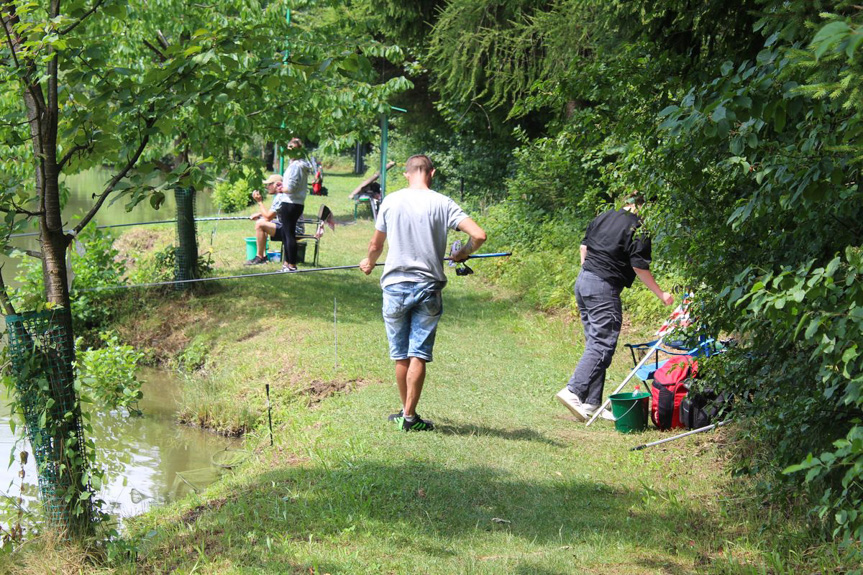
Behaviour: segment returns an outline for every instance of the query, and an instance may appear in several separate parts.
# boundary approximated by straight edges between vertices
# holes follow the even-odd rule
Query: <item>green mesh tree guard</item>
[[[88,463],[80,409],[74,386],[74,344],[72,340],[71,317],[67,310],[58,310],[6,316],[8,346],[18,399],[23,412],[32,450],[38,466],[38,481],[43,504],[49,525],[69,532],[83,528],[90,524],[92,516],[92,489],[81,479],[87,477]]]
[[[178,246],[175,252],[175,280],[197,279],[198,250],[195,219],[195,188],[178,188],[174,189],[177,207],[177,228]],[[189,284],[176,284],[177,289],[186,289]]]

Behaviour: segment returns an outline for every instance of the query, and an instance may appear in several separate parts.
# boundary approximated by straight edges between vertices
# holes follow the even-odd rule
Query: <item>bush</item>
[[[137,367],[144,354],[127,345],[120,344],[116,333],[104,332],[99,335],[104,347],[96,349],[92,348],[77,352],[77,359],[75,363],[78,383],[91,397],[101,402],[109,409],[123,408],[136,415],[141,413],[136,404],[142,398],[141,383],[136,376]],[[80,337],[75,343],[79,346],[83,343]]]
[[[172,281],[175,277],[176,255],[177,247],[173,245],[168,245],[160,250],[147,254],[142,255],[139,259],[136,266],[129,274],[129,281],[133,284],[142,284]],[[198,277],[205,277],[212,273],[211,251],[199,256],[196,271]]]
[[[94,225],[89,225],[80,233],[71,249],[70,259],[73,276],[70,288],[71,311],[76,332],[84,332],[104,326],[110,318],[112,306],[107,303],[116,297],[117,292],[109,290],[103,291],[83,291],[88,289],[120,285],[124,283],[123,277],[124,265],[122,261],[117,261],[118,251],[113,247],[114,237],[109,231],[99,229]],[[21,261],[16,278],[20,285],[13,295],[13,304],[19,309],[28,310],[38,308],[45,298],[41,261],[31,258]]]
[[[214,189],[212,195],[213,205],[223,212],[230,213],[238,212],[244,209],[253,203],[251,195],[254,188],[249,182],[249,174],[245,173],[246,177],[234,182],[224,181],[217,184]]]

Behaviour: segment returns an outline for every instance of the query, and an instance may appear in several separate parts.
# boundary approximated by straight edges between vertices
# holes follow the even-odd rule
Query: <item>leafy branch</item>
[[[97,0],[93,6],[80,18],[77,21],[60,31],[59,30],[59,35],[63,36],[69,33],[76,28],[81,24],[88,18],[97,11],[100,6],[104,3],[104,0]]]

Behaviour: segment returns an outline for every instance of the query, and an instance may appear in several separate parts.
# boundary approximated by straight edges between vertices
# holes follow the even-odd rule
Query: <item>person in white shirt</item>
[[[387,241],[389,248],[381,281],[383,296],[383,316],[390,348],[390,356],[395,362],[395,373],[403,410],[388,417],[403,431],[425,431],[434,429],[433,422],[418,417],[416,409],[426,377],[426,363],[431,361],[437,325],[442,313],[442,290],[446,283],[443,265],[448,229],[456,229],[468,234],[469,240],[452,257],[455,262],[465,261],[486,239],[486,233],[451,199],[429,188],[435,171],[429,157],[417,154],[407,160],[405,176],[409,186],[386,196],[381,205],[367,255],[358,266],[367,275],[371,273]]]

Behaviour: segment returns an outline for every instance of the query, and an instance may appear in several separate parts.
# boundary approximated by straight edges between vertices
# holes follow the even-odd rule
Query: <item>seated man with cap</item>
[[[274,196],[269,211],[265,208],[263,197],[258,190],[253,190],[252,197],[258,206],[259,212],[251,215],[250,219],[256,221],[255,228],[257,255],[253,259],[246,261],[245,265],[259,265],[267,262],[266,251],[267,238],[273,238],[280,242],[281,236],[281,223],[278,217],[278,209],[288,196],[282,192],[282,176],[273,173],[263,182],[266,187],[267,193]]]

